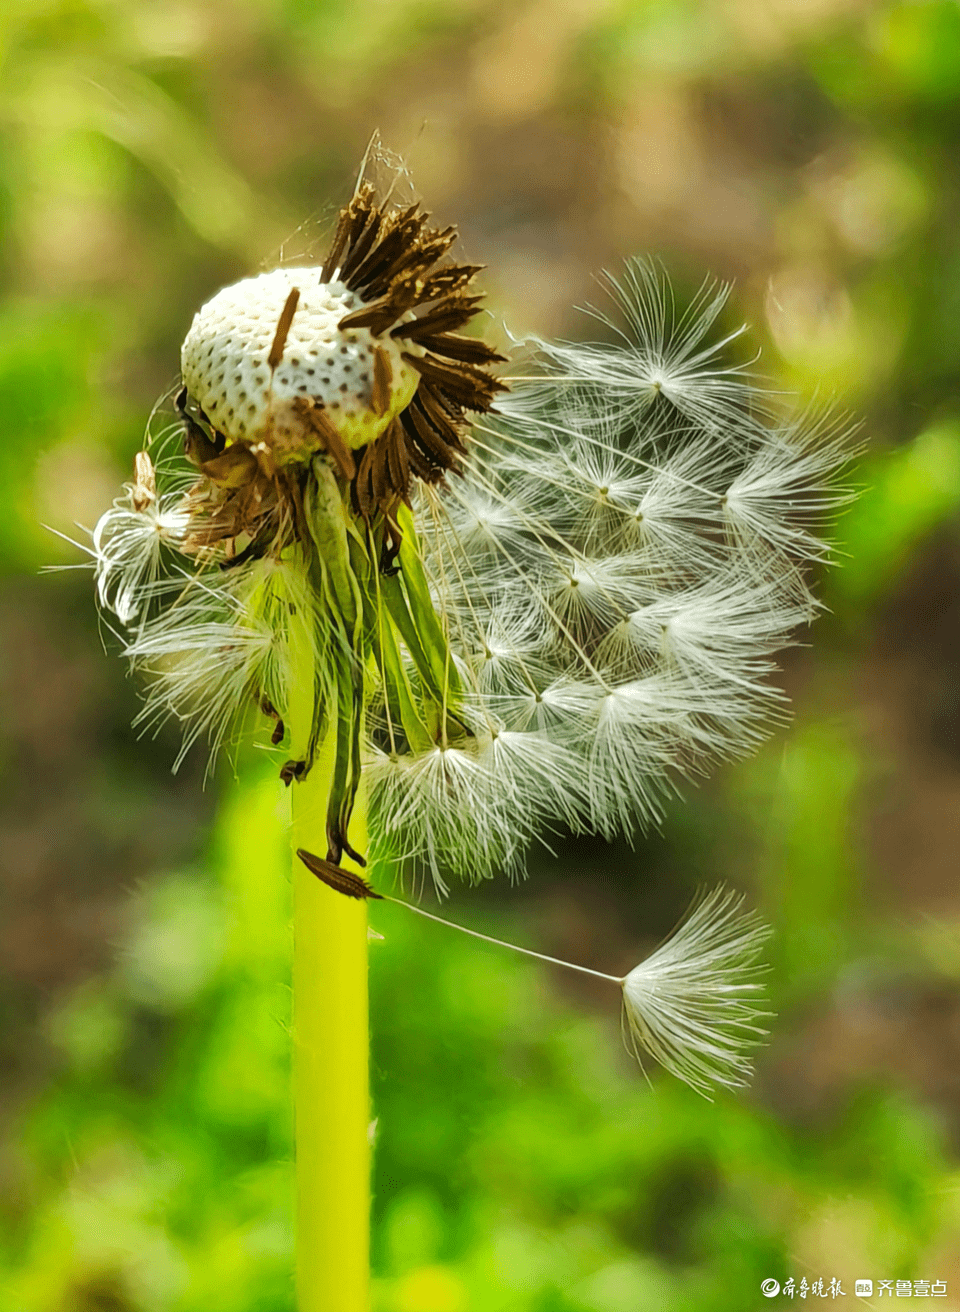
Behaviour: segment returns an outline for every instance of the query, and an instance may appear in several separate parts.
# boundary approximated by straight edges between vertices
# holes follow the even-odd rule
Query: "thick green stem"
[[[294,856],[293,865],[294,923],[294,1093],[296,1126],[297,1304],[299,1312],[367,1312],[369,1301],[369,1176],[370,1172],[368,1060],[367,927],[365,902],[348,899],[326,887]],[[334,772],[336,740],[335,716],[307,778],[293,784],[293,847],[326,856],[328,803]],[[308,641],[299,665],[293,724],[311,724],[314,674]],[[364,791],[361,785],[350,824],[349,843],[360,852],[366,848]],[[346,855],[342,863],[347,869],[359,869]]]

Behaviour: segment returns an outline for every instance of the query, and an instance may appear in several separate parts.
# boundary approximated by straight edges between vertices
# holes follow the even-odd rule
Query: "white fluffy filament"
[[[771,932],[755,911],[743,911],[744,897],[720,886],[702,898],[673,934],[649,957],[622,979],[624,1034],[634,1053],[648,1052],[669,1071],[706,1096],[713,1084],[731,1088],[746,1085],[752,1072],[749,1051],[768,1032],[757,1023],[771,1014],[763,1009],[762,986],[756,977],[766,969],[756,961]]]

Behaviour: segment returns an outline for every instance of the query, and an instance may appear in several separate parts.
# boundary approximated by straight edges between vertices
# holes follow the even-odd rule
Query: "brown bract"
[[[354,512],[369,525],[382,520],[390,557],[400,538],[394,514],[401,500],[409,503],[413,479],[435,484],[457,469],[466,451],[464,442],[468,414],[488,411],[504,386],[488,371],[505,358],[483,340],[458,333],[477,313],[481,297],[470,292],[479,267],[446,261],[457,230],[432,228],[418,204],[404,207],[378,202],[372,187],[364,184],[340,214],[331,246],[320,272],[321,282],[337,282],[353,292],[362,304],[339,320],[338,331],[346,337],[362,328],[384,344],[374,347],[368,411],[381,418],[390,412],[393,378],[390,355],[420,375],[412,399],[373,441],[351,449],[319,396],[301,395],[272,406],[269,426],[246,439],[228,441],[183,389],[176,400],[184,427],[185,453],[203,475],[190,494],[194,509],[186,549],[199,552],[222,546],[228,566],[255,555],[278,553],[291,542],[303,538],[303,492],[312,456],[324,452],[338,477],[348,485]],[[297,307],[299,291],[293,288],[280,316],[266,367],[277,370]],[[236,541],[248,540],[239,553]]]
[[[329,887],[345,896],[358,900],[385,900],[367,881],[355,873],[347,870],[335,863],[318,857],[300,847],[296,854],[309,871]]]

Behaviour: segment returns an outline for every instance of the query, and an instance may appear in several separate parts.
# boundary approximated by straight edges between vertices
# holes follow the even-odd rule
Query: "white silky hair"
[[[771,1014],[763,1009],[761,976],[766,970],[757,960],[771,933],[757,913],[743,910],[744,897],[721,886],[703,896],[671,936],[622,980],[624,1037],[639,1061],[647,1052],[669,1071],[706,1096],[714,1085],[730,1088],[746,1086],[752,1073],[749,1051],[768,1033],[760,1023]]]
[[[499,872],[515,877],[522,873],[525,852],[531,842],[561,821],[576,825],[574,773],[578,763],[569,751],[540,733],[507,731],[479,732],[462,746],[438,744],[425,752],[397,755],[375,752],[365,768],[371,799],[371,832],[387,835],[393,860],[409,861],[430,872],[439,893],[448,891],[443,873],[453,868],[475,882]],[[462,853],[455,866],[448,856],[454,846]]]
[[[761,1023],[772,1016],[764,1007],[762,977],[768,969],[757,960],[771,933],[755,911],[744,910],[744,897],[722,886],[698,895],[683,921],[654,952],[622,978],[548,955],[443,919],[420,906],[386,894],[386,898],[428,919],[491,944],[619,986],[622,997],[622,1028],[625,1045],[643,1067],[644,1056],[652,1056],[673,1074],[709,1100],[716,1087],[732,1089],[746,1085],[752,1073],[751,1053],[769,1033]]]
[[[128,486],[123,494],[99,520],[92,533],[92,547],[96,568],[97,594],[100,605],[112,611],[124,625],[132,625],[152,597],[164,588],[163,552],[165,547],[176,547],[189,525],[189,512],[184,509],[178,493],[166,493],[139,509],[134,508],[132,487]]]
[[[726,348],[746,332],[745,324],[713,341],[708,337],[729,298],[731,287],[707,277],[686,307],[678,309],[668,277],[655,261],[640,258],[627,261],[620,278],[605,272],[600,281],[614,303],[614,314],[588,305],[584,311],[598,322],[614,340],[591,343],[536,341],[543,360],[555,374],[568,374],[582,384],[592,384],[605,395],[602,411],[594,416],[595,421],[620,423],[638,418],[663,395],[678,414],[706,428],[725,426],[756,414],[758,398],[751,387],[750,363],[735,362],[725,355]],[[534,390],[507,402],[513,415],[535,413],[542,397]]]
[[[181,429],[179,424],[162,423],[155,433],[148,432],[155,475],[161,487],[145,496],[135,483],[125,484],[121,494],[100,518],[92,531],[90,547],[76,543],[92,558],[99,606],[114,613],[124,626],[131,628],[157,598],[178,590],[183,575],[174,558],[190,526],[191,510],[184,496],[194,479],[194,472],[174,455]]]
[[[176,601],[145,616],[124,649],[133,666],[145,676],[148,689],[144,705],[133,723],[145,732],[156,731],[170,718],[184,726],[181,747],[173,766],[176,771],[196,742],[206,740],[211,770],[221,750],[231,745],[264,698],[276,707],[290,704],[292,667],[288,615],[314,609],[311,593],[297,568],[266,559],[253,562],[247,570],[223,573],[213,571],[181,576]],[[314,624],[304,631],[314,634],[316,666],[323,669],[319,644],[322,616],[317,612]]]
[[[463,476],[444,488],[422,487],[416,513],[425,564],[467,683],[493,724],[565,750],[563,810],[549,806],[557,823],[613,836],[657,823],[680,778],[704,772],[715,760],[748,754],[785,715],[784,694],[770,681],[776,651],[790,644],[819,611],[806,577],[807,565],[830,560],[830,547],[817,530],[848,497],[837,477],[853,452],[844,424],[812,410],[795,414],[782,397],[759,388],[745,366],[726,363],[725,352],[739,332],[712,343],[706,339],[726,301],[727,289],[706,286],[686,313],[677,312],[665,277],[652,265],[635,261],[611,286],[623,316],[611,342],[584,345],[535,342],[529,382],[520,381],[474,431]],[[542,779],[505,761],[498,782],[521,815],[544,813]],[[465,863],[452,831],[449,844],[434,847],[434,860],[474,878],[490,873],[474,849]],[[403,829],[407,815],[399,799],[381,811],[388,833]]]
[[[462,473],[440,485],[419,484],[413,507],[425,572],[463,687],[473,738],[420,750],[395,740],[380,688],[369,690],[367,768],[373,849],[409,857],[432,874],[440,891],[449,872],[479,881],[502,869],[518,874],[529,842],[560,828],[629,836],[659,820],[678,783],[720,759],[749,753],[784,713],[784,697],[769,681],[774,657],[818,612],[804,570],[831,557],[820,529],[847,496],[837,477],[852,452],[844,425],[814,411],[792,413],[783,397],[760,388],[747,365],[727,359],[739,331],[712,338],[728,289],[706,283],[687,311],[678,311],[663,273],[637,260],[609,284],[620,318],[599,315],[609,340],[591,344],[532,342],[524,378],[472,429]],[[131,630],[126,654],[150,675],[141,724],[147,729],[172,716],[184,723],[184,748],[207,736],[214,751],[231,740],[238,711],[266,695],[282,711],[291,677],[286,629],[289,613],[309,603],[289,566],[256,560],[225,571],[210,562],[169,567],[190,526],[184,464],[166,457],[158,465],[157,501],[138,512],[128,495],[107,512],[93,534],[99,597]],[[184,590],[171,605],[167,589]]]

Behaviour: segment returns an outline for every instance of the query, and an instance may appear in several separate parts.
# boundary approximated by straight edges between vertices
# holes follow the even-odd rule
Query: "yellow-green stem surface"
[[[369,1063],[366,905],[333,892],[320,881],[293,855],[294,944],[294,1077],[296,1173],[296,1279],[298,1312],[367,1312],[369,1301]],[[293,845],[326,857],[325,819],[332,767],[332,743],[329,739],[305,781],[293,784]],[[361,788],[350,826],[350,843],[362,852],[366,847],[364,796]],[[344,867],[358,869],[345,856]]]

